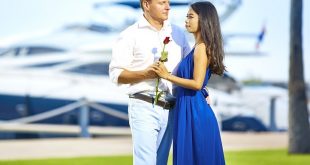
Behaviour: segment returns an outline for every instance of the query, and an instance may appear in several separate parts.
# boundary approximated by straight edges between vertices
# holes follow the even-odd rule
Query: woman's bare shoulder
[[[205,43],[200,43],[196,45],[195,46],[194,55],[199,55],[197,56],[206,55],[206,47]]]

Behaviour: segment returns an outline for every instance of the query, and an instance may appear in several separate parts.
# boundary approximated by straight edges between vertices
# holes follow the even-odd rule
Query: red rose
[[[164,44],[168,44],[170,41],[170,37],[166,37],[163,42]]]

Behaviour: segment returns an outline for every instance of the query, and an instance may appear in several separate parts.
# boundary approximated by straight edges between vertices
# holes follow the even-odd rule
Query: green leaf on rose
[[[162,53],[161,51],[161,55],[160,60],[161,62],[165,62],[168,61],[168,52],[167,51],[163,51]]]

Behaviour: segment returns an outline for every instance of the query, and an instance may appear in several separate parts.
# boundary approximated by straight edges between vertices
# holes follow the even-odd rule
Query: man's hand
[[[158,78],[158,76],[155,71],[154,69],[154,65],[156,65],[156,63],[155,63],[151,65],[144,70],[145,78],[148,79],[153,79]]]

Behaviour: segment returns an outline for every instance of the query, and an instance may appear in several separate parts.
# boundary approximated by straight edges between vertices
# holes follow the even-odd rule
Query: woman
[[[159,62],[154,67],[155,72],[161,77],[177,85],[176,90],[176,94],[175,117],[173,151],[173,165],[224,165],[225,163],[220,134],[216,118],[210,106],[205,99],[207,92],[203,89],[207,84],[212,73],[222,75],[225,69],[223,62],[224,55],[223,46],[219,20],[217,12],[214,6],[209,2],[203,2],[197,2],[191,5],[187,14],[186,25],[186,30],[194,35],[196,44],[192,50],[180,63],[176,76],[169,74],[163,63]]]

